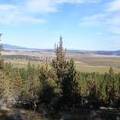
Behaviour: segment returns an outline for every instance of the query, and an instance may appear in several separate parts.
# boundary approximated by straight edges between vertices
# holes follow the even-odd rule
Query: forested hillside
[[[7,108],[15,106],[14,107],[30,109],[37,111],[42,111],[44,110],[51,114],[55,113],[59,113],[61,111],[80,111],[86,109],[86,110],[91,109],[100,109],[100,107],[109,107],[119,109],[120,107],[120,73],[114,73],[114,71],[111,66],[108,72],[103,74],[97,73],[88,73],[80,72],[77,70],[73,59],[66,59],[66,52],[64,48],[63,47],[63,43],[61,38],[60,41],[56,47],[55,50],[56,57],[52,59],[51,63],[46,61],[41,64],[36,66],[29,61],[26,67],[15,67],[14,65],[3,60],[2,56],[0,51],[0,99],[1,103],[0,104],[0,108],[5,107]],[[2,45],[1,47],[1,52],[2,50]]]

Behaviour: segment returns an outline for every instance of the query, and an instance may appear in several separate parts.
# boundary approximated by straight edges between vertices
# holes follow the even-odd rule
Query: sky
[[[90,50],[116,50],[120,49],[120,0],[0,0],[0,31],[3,35],[2,34],[2,39],[3,43],[22,46],[32,48],[39,48],[43,49],[50,48],[54,48],[54,44],[58,42],[60,37],[62,35],[65,48],[69,49]]]

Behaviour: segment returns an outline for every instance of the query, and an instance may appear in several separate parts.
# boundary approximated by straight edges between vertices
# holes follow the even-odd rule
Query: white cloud
[[[109,2],[105,4],[105,9],[100,13],[96,13],[90,16],[87,16],[81,19],[80,24],[80,25],[90,27],[101,27],[99,28],[103,27],[104,30],[113,34],[120,35],[120,0],[114,0],[111,2]]]
[[[34,23],[43,23],[46,21],[42,19],[44,18],[38,18],[34,16],[41,16],[41,14],[56,12],[60,11],[58,9],[58,5],[66,3],[67,4],[78,4],[93,3],[97,3],[101,1],[102,0],[22,0],[20,1],[16,0],[12,0],[14,1],[10,4],[5,4],[7,3],[1,4],[0,5],[0,23],[3,24],[11,24],[24,22],[29,23],[29,22]]]
[[[101,27],[99,28],[103,27],[103,29],[109,32],[116,34],[120,34],[120,15],[116,14],[117,15],[105,14],[93,14],[95,15],[85,17],[80,21],[80,25],[82,26],[91,27],[95,28],[93,27]]]
[[[46,21],[44,19],[32,17],[30,16],[22,16],[20,17],[19,18],[20,22],[24,22],[27,23],[27,22],[35,24],[40,23],[45,23]]]
[[[108,3],[107,7],[107,11],[113,11],[111,12],[116,11],[120,11],[120,0],[113,0],[112,2]]]
[[[0,24],[8,25],[9,24],[11,25],[21,23],[35,23],[33,24],[40,23],[45,23],[45,20],[41,18],[34,17],[34,15],[27,14],[27,13],[23,8],[25,7],[21,6],[12,4],[0,4]]]
[[[103,25],[106,21],[105,17],[106,19],[106,14],[95,14],[93,15],[84,17],[80,22],[80,25],[85,26],[90,26],[88,27],[93,26],[91,27],[95,26],[99,26]]]
[[[28,23],[32,23],[35,24],[39,23],[43,23],[47,22],[43,19],[37,18],[31,16],[27,16],[21,15],[12,14],[10,15],[7,16],[7,15],[0,16],[0,24],[7,25],[15,25],[19,23],[19,24],[22,23],[26,23],[24,24]]]
[[[46,12],[55,12],[56,10],[55,4],[54,0],[27,0],[26,5],[26,6],[28,10],[28,11],[33,12],[41,12],[39,13]]]
[[[0,4],[0,9],[1,13],[3,11],[13,10],[17,8],[13,5],[5,4]]]
[[[118,13],[115,14],[108,17],[110,18],[107,19],[107,23],[106,23],[109,29],[108,30],[115,34],[119,34],[120,36],[120,14],[116,14]]]
[[[78,4],[93,3],[97,3],[101,1],[102,0],[27,0],[26,5],[29,11],[38,12],[57,12],[58,11],[57,6],[60,4],[65,4],[63,3],[70,4]]]
[[[56,3],[64,3],[77,4],[90,3],[98,3],[102,0],[56,0]]]

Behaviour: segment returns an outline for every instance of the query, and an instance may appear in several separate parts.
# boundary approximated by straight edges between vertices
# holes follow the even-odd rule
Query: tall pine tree
[[[52,61],[52,65],[54,69],[55,67],[55,71],[57,75],[59,81],[62,81],[65,73],[66,71],[67,63],[66,58],[65,54],[66,56],[66,53],[63,47],[63,44],[62,37],[60,37],[60,40],[58,45],[56,46],[55,50],[56,58]]]
[[[0,32],[0,100],[2,98],[3,94],[3,90],[4,90],[3,86],[4,78],[3,66],[2,53],[1,54],[2,50],[2,46],[1,39],[2,34]]]
[[[3,58],[2,57],[2,53],[3,47],[1,42],[1,38],[2,34],[0,32],[0,70],[2,70],[4,65]]]
[[[62,37],[60,37],[60,39],[59,43],[56,48],[55,50],[56,56],[56,58],[52,61],[52,65],[56,72],[58,78],[59,84],[60,82],[61,93],[63,106],[68,106],[66,107],[70,106],[72,107],[74,103],[75,103],[77,99],[80,95],[80,90],[78,86],[77,75],[76,77],[77,73],[75,69],[75,65],[73,60],[71,59],[72,60],[67,60],[66,57],[66,52],[64,48],[63,49],[63,44]]]

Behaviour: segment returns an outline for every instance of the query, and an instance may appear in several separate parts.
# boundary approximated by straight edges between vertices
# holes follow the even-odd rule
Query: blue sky
[[[0,30],[3,34],[2,38],[4,43],[8,43],[10,44],[28,47],[39,48],[53,48],[55,43],[59,42],[59,36],[62,35],[63,37],[64,45],[67,49],[98,50],[115,50],[120,49],[120,0],[0,0]]]

